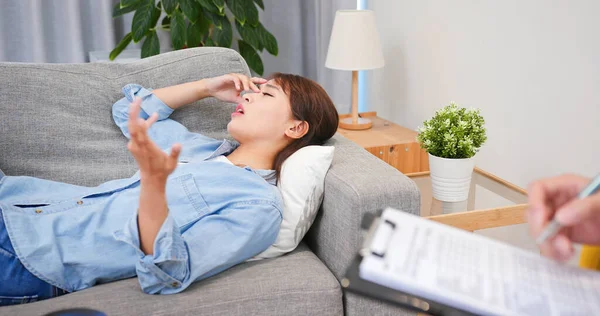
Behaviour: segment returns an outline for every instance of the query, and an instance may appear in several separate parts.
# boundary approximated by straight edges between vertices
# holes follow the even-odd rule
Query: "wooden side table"
[[[485,229],[526,223],[525,213],[527,208],[528,197],[526,190],[495,175],[475,167],[472,176],[468,199],[461,202],[443,202],[433,198],[431,179],[429,172],[407,174],[408,177],[414,181],[421,193],[421,205],[420,216],[451,226],[472,232]]]
[[[420,146],[416,140],[417,132],[403,127],[391,122],[378,117],[376,112],[367,112],[359,114],[362,117],[369,118],[373,124],[372,129],[355,131],[338,128],[338,133],[351,140],[371,153],[397,169],[403,173],[411,173],[429,171],[428,155]],[[350,114],[343,114],[340,118],[350,117]]]

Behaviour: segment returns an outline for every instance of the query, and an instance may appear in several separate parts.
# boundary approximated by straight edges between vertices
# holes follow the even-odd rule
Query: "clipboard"
[[[343,290],[363,296],[381,300],[398,306],[410,310],[428,315],[441,316],[469,316],[478,315],[425,298],[386,287],[360,278],[359,273],[360,264],[365,253],[369,251],[369,246],[372,240],[374,232],[380,223],[379,218],[384,210],[380,210],[375,214],[365,214],[361,223],[361,227],[364,237],[364,241],[363,246],[350,264],[341,282]]]

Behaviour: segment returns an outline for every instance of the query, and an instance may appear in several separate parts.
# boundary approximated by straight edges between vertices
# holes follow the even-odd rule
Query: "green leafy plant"
[[[142,58],[160,54],[160,45],[156,30],[161,28],[169,32],[173,50],[193,47],[212,46],[231,47],[233,40],[233,23],[241,38],[237,40],[240,53],[254,72],[260,75],[264,72],[263,62],[258,52],[265,50],[276,57],[278,53],[277,39],[259,22],[258,7],[264,11],[263,0],[159,0],[122,0],[113,7],[113,18],[135,11],[132,22],[131,32],[125,35],[111,52],[109,58],[113,60],[132,42],[136,43],[144,40],[141,51]],[[166,14],[159,26],[158,21],[163,10]]]
[[[479,109],[467,109],[460,107],[454,103],[452,103],[437,111],[431,119],[424,122],[423,126],[418,128],[418,133],[417,140],[422,148],[432,155],[443,158],[450,158],[454,159],[469,158],[476,154],[487,139],[484,119],[481,115]]]

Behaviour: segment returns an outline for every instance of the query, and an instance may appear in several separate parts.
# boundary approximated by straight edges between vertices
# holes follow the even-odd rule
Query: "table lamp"
[[[362,130],[371,128],[372,122],[368,119],[358,117],[358,71],[379,68],[384,66],[384,60],[375,23],[375,16],[373,11],[369,10],[337,10],[328,48],[328,52],[325,64],[326,68],[341,70],[348,70],[352,71],[352,117],[340,120],[339,126],[344,129],[355,130]]]

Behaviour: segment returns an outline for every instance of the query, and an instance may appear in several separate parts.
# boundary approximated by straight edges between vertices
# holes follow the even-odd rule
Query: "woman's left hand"
[[[171,153],[167,154],[156,145],[149,137],[147,131],[153,123],[157,121],[158,116],[155,112],[146,120],[139,117],[141,105],[141,99],[136,97],[130,108],[128,123],[128,128],[130,135],[130,140],[128,144],[128,149],[133,155],[139,166],[142,180],[154,182],[159,185],[164,185],[169,174],[173,172],[177,166],[178,158],[181,148],[181,144],[174,144],[171,149]]]
[[[260,92],[260,90],[256,84],[263,84],[267,82],[266,79],[254,77],[250,78],[242,74],[232,73],[221,76],[204,79],[202,80],[209,95],[225,102],[238,103],[242,103],[244,100],[241,95],[241,91],[252,91],[256,93]]]

